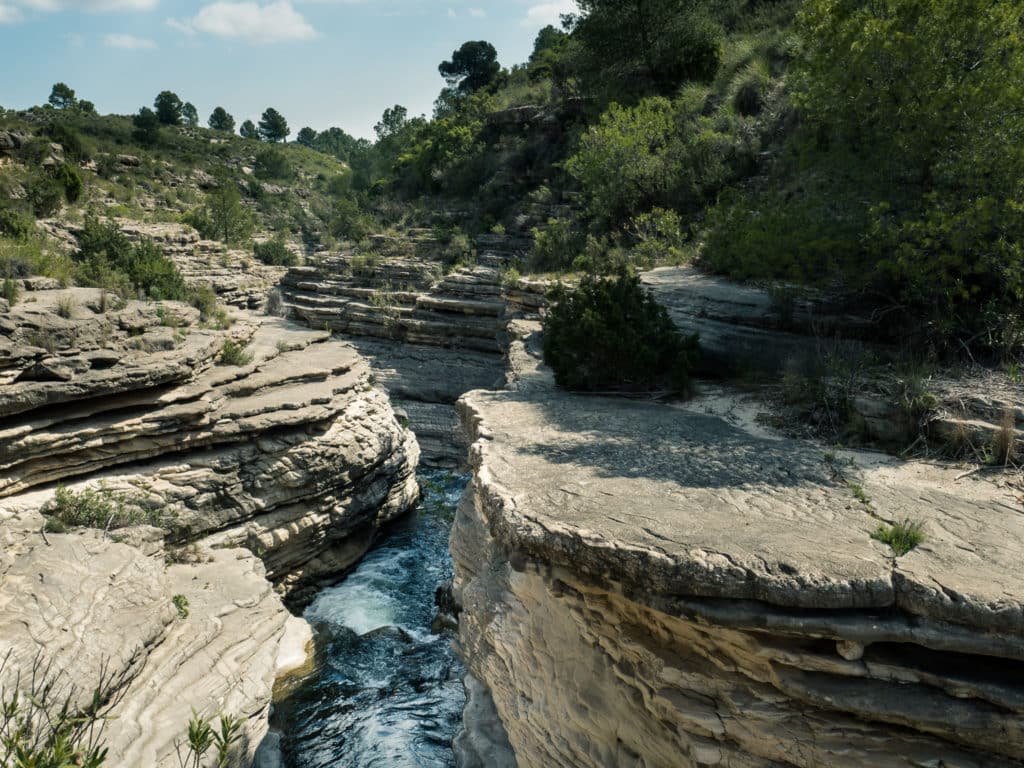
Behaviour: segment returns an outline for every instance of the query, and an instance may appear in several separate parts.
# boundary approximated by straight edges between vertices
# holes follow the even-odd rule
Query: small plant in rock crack
[[[922,522],[905,519],[890,525],[880,524],[876,530],[871,534],[872,538],[889,545],[897,557],[904,555],[924,541],[925,535]]]
[[[252,353],[245,350],[245,346],[238,343],[230,339],[226,339],[221,350],[220,365],[243,366],[248,365],[253,361],[254,357]]]
[[[858,501],[866,506],[870,506],[872,501],[861,484],[853,481],[847,481],[847,486]]]
[[[182,594],[175,594],[172,598],[172,602],[175,607],[180,618],[185,620],[189,615],[189,602],[186,596]]]
[[[215,768],[228,768],[232,763],[232,759],[236,758],[234,745],[242,739],[241,727],[244,719],[221,713],[217,717],[218,728],[214,727],[212,718],[202,717],[193,708],[192,717],[188,724],[186,741],[176,743],[176,752],[180,768],[200,768],[204,763],[204,759],[208,754],[212,754]]]

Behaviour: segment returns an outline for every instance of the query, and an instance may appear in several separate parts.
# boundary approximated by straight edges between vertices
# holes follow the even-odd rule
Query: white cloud
[[[555,0],[551,2],[547,2],[531,6],[527,11],[526,16],[520,24],[525,27],[543,27],[549,25],[560,26],[560,14],[574,13],[578,10],[574,0]]]
[[[474,18],[482,18],[486,17],[486,13],[483,9],[477,8],[469,8],[469,15]]]
[[[260,5],[255,2],[231,2],[227,0],[220,0],[204,7],[193,18],[185,20],[168,19],[166,24],[188,34],[201,32],[220,37],[240,39],[256,43],[270,43],[295,40],[304,40],[316,37],[316,30],[294,9],[289,0],[278,0],[266,5]]]
[[[21,11],[16,7],[0,4],[0,25],[16,23],[22,19]]]
[[[154,49],[158,46],[153,40],[138,37],[128,34],[109,34],[104,37],[104,44],[109,47],[119,48],[131,50],[137,50]]]

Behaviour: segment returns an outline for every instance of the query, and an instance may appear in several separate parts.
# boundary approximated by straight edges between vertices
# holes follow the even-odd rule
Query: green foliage
[[[204,205],[183,217],[184,222],[193,226],[205,237],[218,239],[227,244],[244,242],[250,235],[253,228],[252,214],[242,205],[241,194],[234,179],[222,173],[218,178],[216,186],[208,192]]]
[[[217,106],[211,114],[208,120],[208,126],[214,130],[232,133],[235,127],[235,119],[223,107]]]
[[[182,594],[176,594],[172,596],[172,602],[178,614],[179,618],[183,619],[187,619],[189,615],[189,602],[186,596]]]
[[[572,390],[595,391],[611,390],[636,391],[664,388],[677,393],[687,392],[689,385],[689,375],[697,355],[697,336],[682,337],[665,311],[640,285],[639,278],[623,270],[615,278],[584,277],[577,288],[569,290],[560,285],[552,294],[552,303],[544,320],[543,352],[545,361],[553,370],[558,384]]]
[[[309,126],[301,128],[296,137],[296,143],[312,148],[314,147],[317,137],[317,132]]]
[[[25,277],[35,275],[55,278],[63,285],[69,284],[75,268],[75,262],[41,235],[34,235],[14,240],[0,237],[0,275],[11,277]]]
[[[861,252],[861,238],[867,214],[859,200],[849,200],[847,206],[841,206],[845,200],[832,193],[793,195],[773,191],[749,194],[731,191],[723,194],[706,215],[707,232],[700,262],[705,268],[740,279],[780,279],[812,283],[842,275],[854,274],[863,262]]]
[[[278,111],[273,108],[267,108],[264,112],[259,122],[258,131],[259,138],[266,141],[273,142],[284,141],[290,133],[286,120]]]
[[[241,125],[239,129],[239,134],[242,138],[249,139],[258,139],[259,137],[256,127],[252,121],[247,119]]]
[[[298,258],[292,251],[288,249],[284,241],[278,238],[275,238],[262,243],[254,243],[253,249],[254,255],[257,259],[265,264],[279,266],[295,266],[298,262]]]
[[[78,264],[77,275],[81,284],[96,286],[123,295],[132,290],[139,291],[156,300],[184,300],[190,295],[183,278],[174,263],[164,255],[157,245],[146,238],[135,244],[131,243],[114,222],[104,223],[94,216],[87,216],[79,240],[79,251],[74,255]]]
[[[19,297],[20,292],[19,285],[12,278],[8,277],[3,280],[2,287],[0,287],[0,296],[7,301],[8,305],[13,307],[16,303]]]
[[[14,674],[10,684],[0,688],[0,768],[99,768],[106,763],[107,750],[104,744],[104,734],[110,711],[120,700],[120,692],[126,689],[125,675],[113,675],[105,666],[101,669],[99,682],[90,696],[80,698],[80,692],[65,674],[37,656],[28,670]],[[13,655],[9,653],[0,658],[0,674],[4,672]]]
[[[357,202],[351,198],[341,198],[334,201],[328,225],[329,231],[334,237],[346,239],[355,242],[361,241],[370,233],[372,226],[372,219],[361,210]]]
[[[469,95],[491,84],[500,71],[501,67],[497,60],[497,53],[493,45],[486,41],[468,41],[452,53],[452,59],[439,64],[439,71],[450,87],[456,89],[460,95]]]
[[[83,181],[77,169],[72,165],[68,163],[63,163],[58,166],[54,166],[53,175],[58,184],[62,187],[66,200],[70,203],[74,203],[80,198],[83,188]]]
[[[73,316],[77,303],[72,296],[62,296],[57,303],[57,315],[65,319],[69,319]]]
[[[19,212],[13,208],[0,206],[0,234],[6,235],[18,239],[27,239],[35,230],[35,226],[33,220],[28,216]]]
[[[257,154],[254,166],[254,174],[261,179],[275,179],[282,180],[291,178],[294,172],[284,153],[274,148],[267,148]]]
[[[566,169],[580,184],[586,197],[590,216],[602,223],[617,225],[627,220],[629,216],[655,207],[696,209],[750,164],[754,148],[745,135],[709,117],[687,114],[685,100],[676,105],[661,96],[643,100],[633,108],[612,104],[595,126],[582,136],[576,152],[565,164]]]
[[[563,271],[570,268],[575,260],[583,251],[585,244],[585,238],[569,219],[549,219],[545,228],[533,228],[533,244],[528,261],[530,270],[536,272],[546,272]]]
[[[630,99],[650,93],[669,94],[687,80],[711,80],[719,66],[724,30],[712,18],[708,2],[684,0],[648,0],[644,2],[623,2],[619,0],[576,0],[580,10],[572,29],[581,74],[590,89],[610,97],[618,96]]]
[[[906,519],[891,525],[880,524],[876,530],[871,534],[872,538],[889,545],[897,557],[904,555],[924,541],[925,535],[922,522]]]
[[[200,768],[208,763],[204,760],[208,754],[212,755],[214,768],[229,768],[237,758],[235,745],[243,738],[241,728],[244,722],[242,718],[221,713],[217,717],[218,728],[214,728],[212,718],[202,717],[193,709],[192,717],[187,727],[187,735],[184,744],[178,744],[177,754],[180,768]]]
[[[52,175],[44,173],[37,173],[30,178],[26,185],[27,201],[34,215],[40,218],[52,216],[60,210],[62,202],[65,197],[64,187]]]
[[[81,162],[90,160],[93,152],[90,147],[75,128],[67,122],[54,120],[46,126],[46,134],[52,141],[61,145],[67,158]]]
[[[162,125],[175,126],[181,124],[183,104],[181,100],[175,93],[166,90],[159,93],[155,99],[154,104],[155,113],[159,122]]]
[[[780,169],[793,178],[787,183],[777,178],[764,190],[725,196],[708,216],[704,264],[740,278],[777,277],[800,280],[836,280],[870,298],[889,318],[885,328],[895,335],[946,349],[981,348],[1002,356],[1024,340],[1024,247],[1024,115],[1018,107],[1024,97],[1024,46],[1018,8],[985,0],[971,0],[955,6],[936,0],[881,0],[869,4],[847,0],[808,0],[799,16],[800,48],[793,96],[809,129],[790,142],[792,152]],[[767,91],[765,65],[753,62],[738,77],[732,99],[738,111],[752,112]]]
[[[155,146],[159,139],[160,134],[159,129],[161,123],[156,113],[150,109],[143,106],[133,118],[133,130],[132,135],[133,139],[143,146],[148,147]]]
[[[64,83],[58,82],[52,86],[51,92],[48,99],[49,104],[56,109],[67,109],[74,106],[76,102],[76,96],[74,90]]]
[[[80,492],[74,492],[61,485],[56,490],[54,498],[43,507],[42,512],[48,517],[47,528],[57,533],[69,527],[85,527],[110,530],[144,524],[159,525],[163,517],[157,512],[130,505],[122,498],[106,488],[94,489],[88,488]]]
[[[226,339],[223,344],[219,361],[221,365],[238,366],[244,366],[248,365],[253,361],[254,357],[251,352],[246,351],[245,346],[231,339]]]
[[[189,127],[194,127],[198,125],[199,119],[198,113],[196,107],[191,102],[187,102],[182,105],[181,112],[181,119],[184,124]]]

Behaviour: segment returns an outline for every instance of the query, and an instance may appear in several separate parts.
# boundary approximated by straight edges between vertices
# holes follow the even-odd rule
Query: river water
[[[435,589],[451,579],[452,567],[448,549],[448,535],[458,499],[468,478],[447,471],[420,471],[423,498],[417,510],[389,528],[356,569],[339,584],[320,593],[304,614],[316,633],[316,666],[302,678],[285,682],[276,692],[274,727],[282,732],[283,763],[289,768],[371,768],[439,767],[454,765],[451,742],[461,722],[464,694],[461,679],[463,670],[451,647],[451,633],[432,634],[430,626],[435,615]]]

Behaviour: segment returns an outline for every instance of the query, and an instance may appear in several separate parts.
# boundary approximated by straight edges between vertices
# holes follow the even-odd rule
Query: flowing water
[[[448,550],[448,534],[458,499],[468,478],[443,471],[422,471],[419,476],[425,495],[417,510],[390,528],[359,565],[342,583],[323,591],[304,613],[317,634],[317,664],[306,677],[285,684],[277,693],[274,717],[275,727],[282,732],[282,752],[286,768],[389,768],[453,766],[451,741],[459,725],[464,701],[461,665],[451,648],[451,633],[431,634],[436,588],[451,579],[452,566]]]

